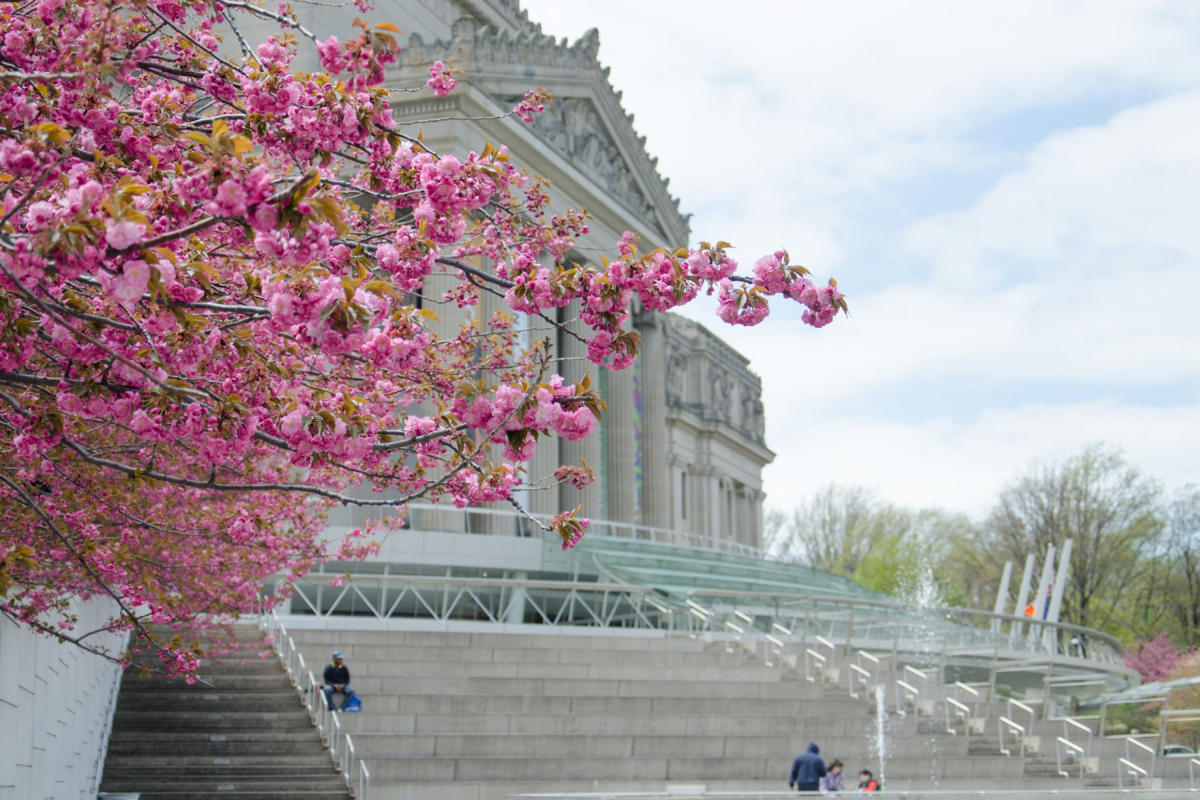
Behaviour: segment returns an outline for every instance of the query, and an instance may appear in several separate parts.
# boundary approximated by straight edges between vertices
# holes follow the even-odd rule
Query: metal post
[[[1014,608],[1013,615],[1017,617],[1024,617],[1024,609],[1027,602],[1034,566],[1034,556],[1031,552],[1027,556],[1022,579]],[[1021,626],[1017,625],[1014,632],[1019,636],[1021,633]]]
[[[1053,623],[1059,622],[1070,558],[1072,553],[1073,539],[1066,539],[1059,560],[1057,575],[1055,579],[1051,601],[1046,620]]]
[[[1003,613],[1004,605],[1008,595],[1013,566],[1013,561],[1007,561],[1004,566],[1002,575],[994,606],[994,612],[997,616]],[[1001,620],[995,619],[992,624],[993,630],[999,632]]]
[[[1034,614],[1032,619],[1036,620],[1042,618],[1038,611],[1046,608],[1044,598],[1049,592],[1053,575],[1054,556],[1056,551],[1054,546],[1050,545],[1047,549],[1045,560],[1043,565],[1039,582],[1033,593],[1032,602],[1034,609]],[[1046,627],[1030,624],[1028,644],[1033,647]]]

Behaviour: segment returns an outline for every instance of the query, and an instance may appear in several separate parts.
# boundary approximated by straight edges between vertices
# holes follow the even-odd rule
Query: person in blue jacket
[[[820,779],[826,775],[827,771],[824,763],[819,754],[819,746],[813,741],[804,753],[797,756],[792,765],[789,780],[789,788],[793,787],[798,791],[818,791]]]

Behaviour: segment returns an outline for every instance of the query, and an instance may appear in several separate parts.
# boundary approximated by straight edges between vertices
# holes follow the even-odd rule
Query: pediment
[[[599,39],[594,29],[572,44],[543,35],[537,26],[516,35],[477,25],[473,18],[465,17],[454,23],[450,40],[427,43],[418,35],[413,35],[401,55],[400,70],[413,75],[437,59],[448,59],[466,73],[464,79],[493,99],[499,110],[506,111],[517,103],[526,89],[543,85],[555,98],[530,126],[537,137],[636,218],[650,223],[660,231],[664,242],[676,245],[687,243],[688,219],[679,213],[678,200],[669,194],[668,181],[657,173],[657,160],[647,154],[644,140],[633,127],[633,119],[620,104],[621,95],[608,82],[608,71],[597,62]]]

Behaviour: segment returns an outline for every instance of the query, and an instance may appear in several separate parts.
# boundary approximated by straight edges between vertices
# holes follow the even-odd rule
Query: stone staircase
[[[348,800],[349,794],[277,659],[258,660],[251,657],[250,661],[201,662],[202,681],[192,685],[157,674],[140,675],[136,665],[124,673],[100,791],[139,794],[142,800],[281,800],[288,797],[309,800]],[[239,641],[262,641],[254,625],[238,626]]]
[[[879,774],[878,731],[873,701],[851,699],[844,687],[807,681],[795,670],[768,667],[739,651],[689,638],[546,629],[536,633],[453,632],[444,630],[342,631],[303,630],[291,625],[288,630],[316,673],[334,649],[344,651],[356,691],[363,697],[364,713],[340,717],[372,774],[371,800],[498,800],[513,792],[665,791],[673,785],[704,786],[710,791],[782,791],[794,756],[815,740],[826,758],[841,758],[850,777],[865,767]],[[1022,778],[1020,759],[968,754],[968,737],[917,729],[928,720],[888,715],[884,739],[887,789],[1010,787]]]

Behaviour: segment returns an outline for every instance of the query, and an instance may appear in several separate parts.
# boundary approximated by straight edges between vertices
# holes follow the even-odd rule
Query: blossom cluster
[[[522,338],[513,314],[540,315],[554,325],[576,307],[591,363],[618,370],[633,364],[641,343],[630,321],[633,306],[660,313],[715,291],[722,319],[740,325],[761,321],[772,296],[802,303],[807,324],[825,326],[846,303],[834,283],[819,287],[781,251],[758,260],[751,276],[739,276],[725,244],[640,253],[632,235],[615,242],[615,260],[586,265],[571,258],[589,223],[581,210],[554,211],[547,183],[522,171],[502,145],[460,155],[435,153],[393,120],[384,78],[400,51],[393,25],[360,23],[349,37],[314,38],[283,8],[189,0],[43,0],[34,4],[0,3],[0,487],[9,536],[0,548],[0,612],[40,630],[86,643],[69,611],[76,597],[107,596],[119,606],[110,623],[158,651],[169,674],[195,674],[195,647],[155,640],[150,624],[185,632],[257,607],[259,589],[270,575],[297,580],[321,560],[369,558],[386,526],[370,525],[331,545],[320,537],[326,511],[346,502],[379,507],[398,526],[407,503],[420,499],[463,506],[514,499],[532,483],[529,463],[541,442],[592,436],[605,406],[586,376],[554,375],[552,347]],[[239,13],[279,22],[279,32],[232,58],[218,37],[225,21]],[[589,527],[577,508],[544,527],[571,548]],[[455,67],[438,60],[421,90],[442,96],[457,86]],[[528,92],[511,113],[529,122],[551,98],[542,88]],[[593,478],[585,464],[556,469],[553,480],[580,487]],[[485,316],[477,301],[484,291],[504,297],[507,311]],[[322,72],[294,70],[300,47],[314,48]],[[462,308],[459,324],[432,311],[438,302]]]

